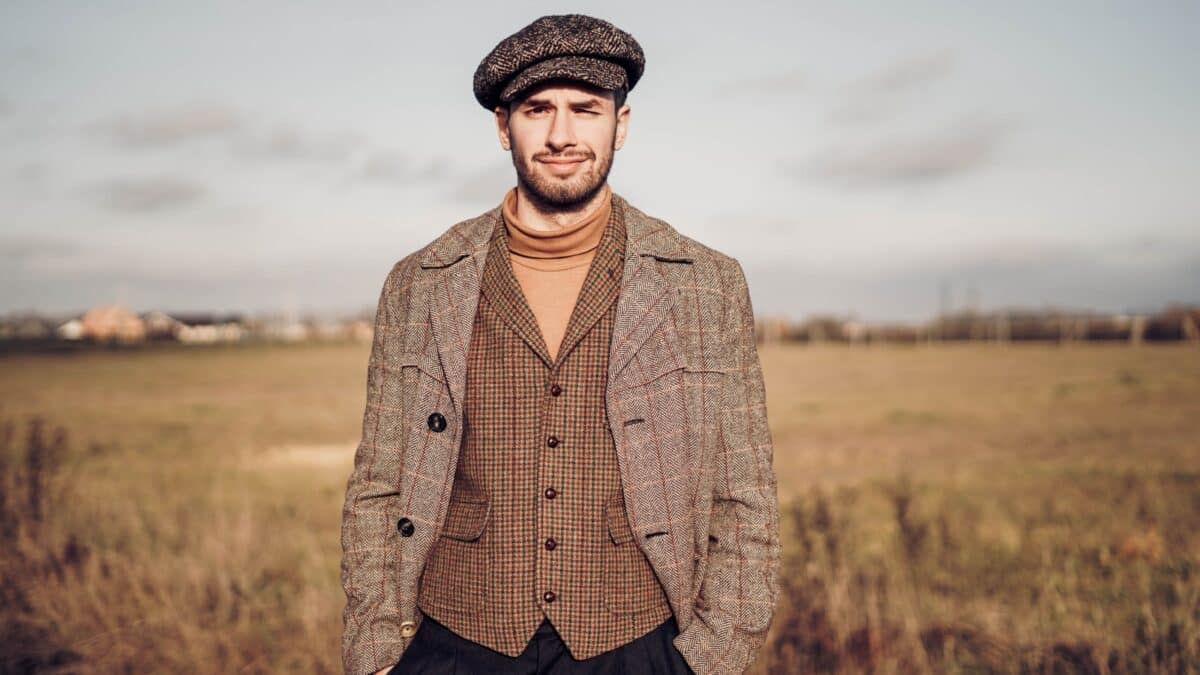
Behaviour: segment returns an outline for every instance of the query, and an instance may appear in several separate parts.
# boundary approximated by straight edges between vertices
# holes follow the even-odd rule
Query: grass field
[[[1181,345],[1143,347],[1045,344],[850,347],[770,346],[761,348],[784,515],[785,593],[757,672],[1200,672],[1200,349]],[[340,507],[363,410],[366,344],[181,349],[0,357],[0,609],[1,672],[340,672],[341,590],[338,581]]]

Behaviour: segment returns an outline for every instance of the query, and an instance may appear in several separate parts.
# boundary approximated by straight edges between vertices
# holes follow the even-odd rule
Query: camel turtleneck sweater
[[[532,229],[519,221],[516,215],[518,191],[515,186],[505,196],[502,207],[507,233],[512,270],[537,321],[550,357],[555,359],[582,286],[611,213],[611,188],[606,184],[600,206],[576,223],[551,231]]]

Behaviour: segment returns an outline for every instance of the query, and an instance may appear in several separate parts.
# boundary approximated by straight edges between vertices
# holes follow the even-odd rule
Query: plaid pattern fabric
[[[575,659],[586,659],[629,642],[655,628],[671,615],[670,604],[646,557],[634,543],[621,494],[617,455],[603,403],[610,341],[616,310],[626,232],[619,211],[612,211],[570,317],[556,363],[552,362],[535,318],[512,271],[503,221],[497,223],[481,280],[481,292],[468,351],[463,423],[464,437],[442,535],[433,548],[418,589],[419,608],[461,636],[513,657],[520,655],[544,617],[550,619]],[[555,593],[549,602],[542,594]]]
[[[778,594],[779,525],[772,445],[748,288],[739,262],[683,235],[663,221],[646,214],[613,193],[613,210],[620,210],[627,236],[609,347],[603,405],[616,450],[621,493],[633,541],[652,566],[681,631],[673,642],[697,674],[740,674],[751,663],[769,628]],[[418,583],[443,530],[460,533],[488,520],[476,514],[496,507],[463,489],[452,514],[450,500],[465,434],[468,352],[497,221],[502,218],[499,206],[457,224],[392,267],[381,289],[366,380],[367,405],[343,508],[341,577],[347,600],[344,612],[343,661],[350,675],[370,673],[396,663],[419,627]]]

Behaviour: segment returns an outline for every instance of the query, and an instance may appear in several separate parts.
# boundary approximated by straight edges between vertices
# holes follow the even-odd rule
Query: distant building
[[[246,332],[241,317],[236,315],[228,315],[224,316],[204,313],[196,314],[175,314],[173,319],[179,323],[175,335],[179,341],[188,344],[208,344],[220,342],[236,342],[242,340]]]
[[[771,316],[767,316],[756,320],[755,331],[757,342],[760,344],[780,343],[786,336],[788,323],[785,317]]]
[[[82,321],[76,317],[56,327],[55,333],[59,338],[67,340],[81,340],[84,336],[84,329]]]
[[[80,320],[82,325],[82,334],[84,338],[100,342],[139,342],[145,339],[145,326],[140,317],[129,309],[119,305],[103,305],[88,310]]]
[[[7,327],[7,337],[23,340],[41,340],[53,336],[56,324],[48,319],[32,313],[14,317]]]
[[[146,328],[147,340],[174,340],[179,339],[179,335],[185,325],[177,319],[161,311],[155,310],[143,314],[142,318]]]
[[[262,321],[259,327],[259,333],[264,339],[291,342],[297,342],[305,340],[309,337],[308,327],[299,320],[289,317],[273,317]]]
[[[326,319],[314,319],[305,323],[309,338],[324,340],[342,340],[348,338],[347,327],[339,321]]]
[[[359,342],[371,342],[374,334],[374,328],[371,322],[361,319],[356,319],[349,323],[347,329],[350,339]]]

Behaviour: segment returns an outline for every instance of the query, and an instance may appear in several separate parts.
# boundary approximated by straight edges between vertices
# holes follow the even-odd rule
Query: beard
[[[576,211],[589,202],[602,188],[610,171],[615,151],[615,131],[608,151],[598,155],[586,149],[571,151],[558,155],[548,152],[542,152],[527,160],[516,144],[512,145],[511,154],[518,181],[524,192],[540,210],[547,213]],[[561,177],[542,172],[538,169],[545,166],[535,158],[574,157],[586,158],[585,165],[580,167],[571,176]]]

